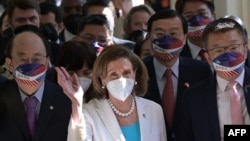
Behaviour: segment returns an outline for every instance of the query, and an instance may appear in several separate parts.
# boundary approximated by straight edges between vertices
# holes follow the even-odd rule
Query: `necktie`
[[[162,100],[163,109],[165,113],[167,120],[168,125],[170,129],[172,128],[174,113],[175,106],[174,97],[173,82],[172,77],[172,73],[171,69],[167,69],[165,73],[166,78],[166,82],[163,93]]]
[[[37,98],[33,96],[34,97],[27,97],[24,102],[24,105],[25,103],[27,109],[26,113],[27,115],[27,119],[30,131],[32,138],[34,135],[35,130],[36,114],[36,107],[38,103],[38,102]]]
[[[232,124],[243,124],[243,119],[241,106],[240,95],[237,90],[236,87],[238,83],[234,81],[230,82],[229,81],[228,87],[231,91],[230,96],[230,111]]]
[[[202,61],[208,62],[207,61],[204,54],[205,54],[206,51],[202,49],[201,49],[199,53],[199,55]]]

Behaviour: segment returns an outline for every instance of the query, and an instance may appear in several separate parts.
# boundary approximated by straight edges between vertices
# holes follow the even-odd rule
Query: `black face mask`
[[[53,42],[57,41],[58,37],[58,34],[54,26],[52,25],[54,24],[48,23],[47,24],[41,25],[40,28],[42,34],[49,40],[53,41]]]
[[[128,35],[128,40],[130,40],[135,42],[139,42],[145,39],[147,35],[147,31],[141,30],[137,30],[132,32]]]
[[[70,16],[65,17],[63,22],[66,29],[71,33],[75,35],[79,34],[78,33],[78,31],[81,21],[83,20],[83,16],[79,14],[71,14],[73,15],[68,15]]]

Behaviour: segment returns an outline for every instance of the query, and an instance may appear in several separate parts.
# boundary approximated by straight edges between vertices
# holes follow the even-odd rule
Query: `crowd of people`
[[[215,6],[211,0],[177,0],[175,4],[175,10],[169,8],[169,1],[161,0],[163,9],[156,10],[154,6],[148,5],[153,1],[127,0],[63,0],[59,7],[54,0],[8,0],[0,19],[0,141],[7,141],[154,141],[224,141],[224,125],[250,125],[250,68],[250,54],[248,46],[248,33],[241,19],[234,15],[225,15],[225,17],[216,17]]]

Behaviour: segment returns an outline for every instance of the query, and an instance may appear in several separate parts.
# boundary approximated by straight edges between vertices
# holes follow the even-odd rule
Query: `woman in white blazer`
[[[103,52],[98,56],[93,69],[93,79],[92,77],[94,91],[93,96],[94,98],[88,103],[83,104],[82,102],[83,92],[79,84],[75,74],[71,77],[65,70],[64,68],[56,68],[58,75],[58,83],[63,89],[65,93],[72,101],[72,113],[70,123],[68,129],[68,141],[83,141],[87,140],[102,141],[152,141],[152,140],[159,141],[165,141],[167,140],[166,136],[165,123],[162,110],[160,106],[152,101],[140,97],[146,93],[147,89],[147,82],[148,80],[147,71],[142,61],[130,51],[122,46],[116,45],[105,48]]]

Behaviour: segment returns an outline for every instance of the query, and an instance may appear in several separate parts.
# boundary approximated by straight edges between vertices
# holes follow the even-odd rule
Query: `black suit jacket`
[[[187,83],[191,86],[194,84],[199,82],[210,77],[211,77],[211,70],[209,65],[208,64],[201,61],[183,57],[180,57],[179,72],[178,84],[176,102],[175,114],[174,121],[173,130],[175,130],[175,123],[178,122],[178,110],[181,103],[181,100],[183,96],[183,91],[188,88],[185,84],[187,84]],[[156,78],[155,69],[153,63],[153,57],[151,57],[146,59],[145,58],[144,62],[147,68],[149,77],[149,85],[147,95],[146,93],[145,98],[152,100],[158,103],[158,104],[162,105],[162,101],[158,87]],[[168,141],[173,141],[174,139],[174,132],[168,128],[168,125],[166,124],[167,129]],[[167,121],[166,118],[165,121]]]
[[[20,96],[17,84],[14,80],[8,80],[0,84],[0,110],[1,114],[0,123],[0,137],[1,141],[66,141],[67,137],[67,133],[68,125],[71,113],[71,105],[70,101],[63,93],[61,89],[57,86],[45,80],[45,86],[40,109],[39,116],[36,125],[36,129],[34,137],[34,140],[32,140],[30,135],[26,116],[23,104],[21,100],[21,96]]]
[[[182,53],[181,51],[180,56],[187,57],[188,58],[192,58],[192,56],[190,48],[187,42],[186,43],[183,48]],[[245,61],[245,66],[250,67],[250,52],[248,49],[247,56],[247,57]]]
[[[185,96],[183,100],[181,108],[182,113],[180,114],[180,118],[179,122],[177,126],[176,135],[176,141],[221,141],[221,137],[219,121],[218,110],[217,99],[217,95],[216,90],[217,86],[216,75],[207,80],[205,80],[198,84],[192,87],[185,92]],[[249,115],[250,105],[250,70],[245,67],[245,73],[243,86],[246,103]]]
[[[191,53],[190,48],[187,42],[186,43],[183,48],[182,53],[181,51],[180,56],[187,57],[188,58],[192,58],[192,54]]]

